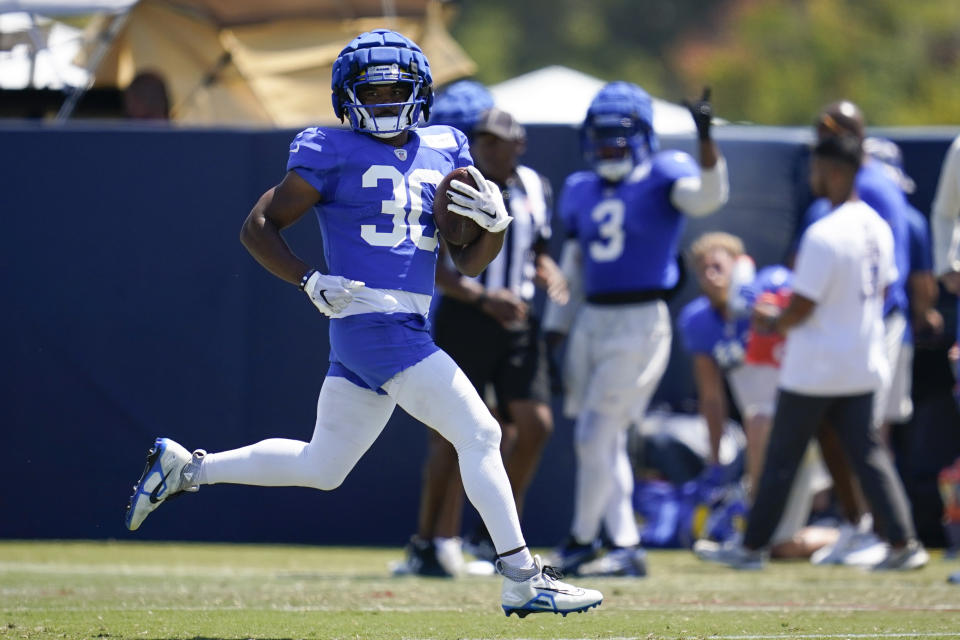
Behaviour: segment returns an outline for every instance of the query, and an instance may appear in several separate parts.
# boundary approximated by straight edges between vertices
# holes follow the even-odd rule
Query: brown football
[[[449,211],[447,207],[450,201],[447,191],[451,180],[459,180],[475,188],[477,187],[475,181],[466,169],[461,167],[453,170],[445,177],[437,187],[433,205],[434,222],[440,234],[449,245],[464,246],[470,244],[478,238],[483,230],[480,226],[471,219]]]

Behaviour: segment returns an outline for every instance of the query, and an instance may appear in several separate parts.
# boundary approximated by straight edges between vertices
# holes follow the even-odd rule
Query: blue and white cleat
[[[534,556],[537,573],[527,580],[517,581],[505,576],[502,591],[502,607],[506,616],[516,612],[518,617],[523,618],[532,613],[558,613],[564,616],[572,612],[584,612],[601,604],[603,597],[599,591],[580,588],[560,581],[558,572],[552,567],[543,565],[539,556]],[[498,560],[498,568],[503,574],[503,564]]]
[[[162,503],[167,499],[186,491],[194,492],[199,489],[197,482],[198,474],[205,452],[199,449],[191,455],[186,449],[174,441],[167,438],[157,438],[147,457],[146,465],[142,475],[134,487],[134,491],[128,503],[125,519],[126,527],[132,531],[137,530],[145,518]]]

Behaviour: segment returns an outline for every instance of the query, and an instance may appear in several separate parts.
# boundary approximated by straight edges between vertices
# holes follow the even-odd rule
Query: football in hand
[[[466,169],[461,167],[454,170],[445,176],[437,188],[433,204],[433,211],[434,221],[439,233],[448,244],[456,246],[465,246],[473,242],[479,237],[483,230],[476,222],[464,216],[448,211],[447,207],[450,202],[448,191],[451,180],[459,180],[477,189],[475,181]]]

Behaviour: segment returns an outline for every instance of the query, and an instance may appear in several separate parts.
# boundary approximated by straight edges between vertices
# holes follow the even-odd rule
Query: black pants
[[[777,406],[756,498],[749,517],[743,545],[754,550],[767,546],[780,519],[797,470],[809,442],[827,418],[835,429],[877,520],[884,528],[883,534],[888,541],[895,544],[914,538],[915,532],[905,491],[887,450],[880,442],[872,425],[873,393],[848,396],[811,396],[794,393],[780,389],[778,395]]]

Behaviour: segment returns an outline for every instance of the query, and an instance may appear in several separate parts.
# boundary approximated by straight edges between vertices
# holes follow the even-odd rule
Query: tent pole
[[[109,25],[98,34],[96,48],[88,60],[86,66],[89,78],[85,85],[71,87],[69,95],[60,109],[55,119],[55,123],[62,124],[69,119],[81,98],[94,83],[95,73],[102,59],[125,25],[130,12],[128,11],[112,17]]]

